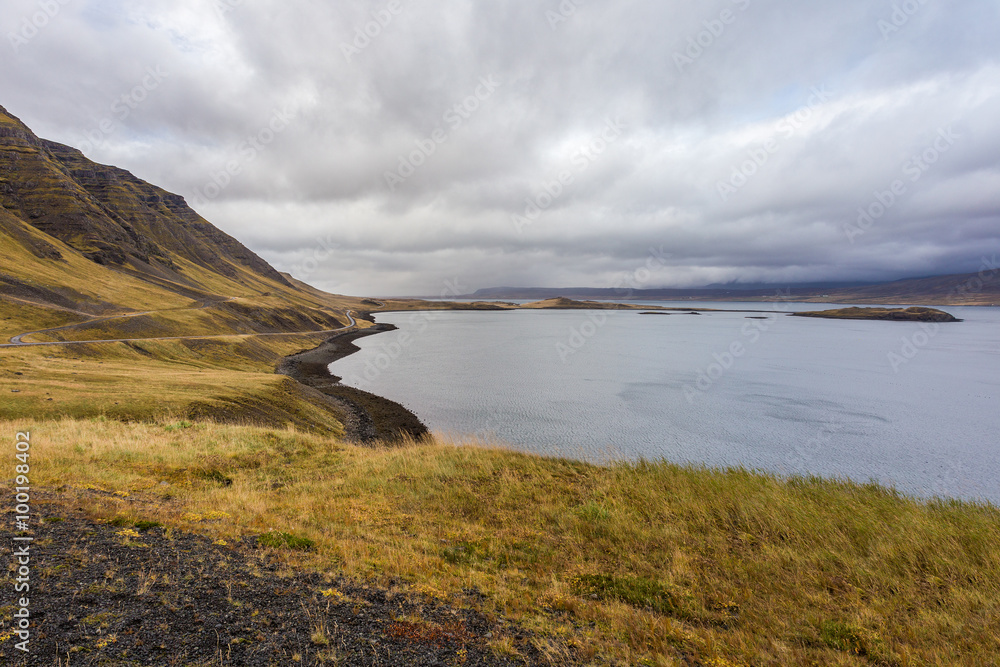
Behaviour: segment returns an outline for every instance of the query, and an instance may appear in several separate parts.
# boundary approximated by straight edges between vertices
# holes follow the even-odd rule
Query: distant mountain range
[[[466,297],[484,300],[523,299],[538,300],[559,297],[579,299],[658,301],[773,301],[787,299],[805,302],[861,304],[938,305],[1000,305],[1000,267],[994,258],[986,258],[979,273],[950,275],[908,279],[882,283],[820,283],[785,285],[745,284],[710,285],[702,288],[677,289],[569,288],[539,288],[498,287],[479,290]]]

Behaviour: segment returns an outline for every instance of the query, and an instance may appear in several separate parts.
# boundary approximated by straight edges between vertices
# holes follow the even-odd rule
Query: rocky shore
[[[395,330],[395,326],[388,324],[379,324],[370,328],[345,331],[329,338],[318,347],[285,357],[277,366],[276,373],[288,376],[323,393],[334,405],[347,415],[345,426],[349,438],[355,442],[364,443],[397,441],[401,439],[420,439],[428,435],[428,430],[418,417],[401,405],[377,395],[341,384],[341,378],[331,375],[328,365],[360,350],[354,343],[359,338]]]

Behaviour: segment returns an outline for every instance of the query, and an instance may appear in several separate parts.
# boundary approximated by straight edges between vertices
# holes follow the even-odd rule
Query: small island
[[[679,314],[696,315],[702,315],[702,312],[690,311],[685,313],[673,312],[653,311],[648,312],[642,312],[638,314],[643,315],[675,315]]]
[[[518,307],[522,309],[571,309],[578,310],[582,309],[591,310],[647,310],[651,309],[664,310],[662,307],[597,301],[580,301],[562,297],[556,297],[525,304]]]
[[[897,309],[877,307],[870,308],[850,307],[850,308],[792,313],[791,316],[836,319],[867,320],[917,321],[922,322],[961,322],[961,320],[944,311],[923,307],[897,308]]]

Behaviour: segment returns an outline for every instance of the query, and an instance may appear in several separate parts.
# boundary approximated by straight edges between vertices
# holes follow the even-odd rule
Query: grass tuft
[[[647,609],[669,615],[676,615],[681,609],[681,604],[673,591],[659,582],[641,577],[617,577],[605,574],[595,574],[593,575],[578,575],[570,581],[571,587],[575,594],[603,601],[616,601],[625,603],[641,609]]]
[[[315,541],[311,539],[283,532],[270,532],[262,534],[258,538],[258,544],[267,548],[282,549],[286,549],[300,551],[312,551],[315,547]]]
[[[169,432],[172,431],[189,429],[193,427],[192,423],[188,421],[182,421],[177,423],[172,424],[168,424],[164,426],[164,430]]]
[[[896,661],[888,657],[884,641],[875,633],[855,625],[837,621],[825,621],[821,624],[820,633],[820,638],[822,642],[831,648],[854,655],[871,659],[878,664],[895,665]]]

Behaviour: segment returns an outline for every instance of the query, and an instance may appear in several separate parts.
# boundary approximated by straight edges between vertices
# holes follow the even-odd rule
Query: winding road
[[[0,348],[7,348],[37,346],[50,346],[126,342],[194,340],[229,338],[243,338],[272,336],[325,334],[345,331],[358,325],[353,315],[353,309],[345,312],[349,322],[347,326],[332,330],[293,332],[209,335],[170,337],[136,338],[81,341],[24,342],[23,338],[30,335],[47,333],[75,327],[84,324],[93,324],[115,319],[121,319],[151,314],[159,311],[149,311],[94,319],[81,323],[23,333],[12,337],[8,344],[0,344]],[[200,307],[205,308],[213,304],[207,303]]]

